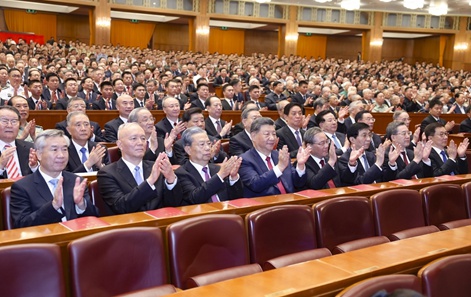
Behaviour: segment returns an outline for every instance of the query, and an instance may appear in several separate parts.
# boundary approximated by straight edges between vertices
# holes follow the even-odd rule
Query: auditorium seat
[[[259,264],[248,264],[214,271],[202,274],[195,276],[189,278],[187,282],[188,288],[191,288],[208,285],[214,283],[226,280],[244,276],[262,272],[264,272]]]
[[[117,161],[121,158],[121,155],[118,146],[114,146],[107,149],[108,153],[108,158],[110,163],[113,163]]]
[[[223,149],[226,154],[229,154],[229,145],[230,145],[229,141],[223,141],[225,142],[221,142],[222,149]]]
[[[369,202],[368,198],[362,197],[341,197],[327,200],[318,203],[313,206],[317,235],[318,245],[329,249],[334,254],[346,252],[370,246],[390,242],[385,236],[375,236],[374,224]]]
[[[370,198],[377,235],[387,236],[391,241],[403,239],[440,231],[436,226],[426,226],[423,211],[421,196],[417,191],[406,189],[396,189],[377,193]]]
[[[4,297],[29,296],[37,296],[60,297],[66,296],[61,257],[59,246],[52,244],[23,244],[21,245],[13,245],[4,247],[0,247],[0,281],[1,279],[0,295]]]
[[[471,219],[468,218],[467,208],[465,196],[460,185],[450,184],[437,184],[439,185],[434,185],[423,188],[420,192],[422,196],[426,224],[430,225],[434,225],[438,227],[442,230],[464,226],[471,225]]]
[[[167,280],[167,274],[161,230],[155,227],[136,227],[112,230],[98,233],[72,241],[68,246],[70,262],[71,287],[74,297],[94,296],[95,297],[116,295],[166,284]]]
[[[315,225],[312,210],[309,206],[301,205],[285,205],[283,206],[275,206],[262,209],[253,212],[247,215],[245,219],[248,233],[251,262],[261,264],[264,270],[267,270],[332,255],[326,247],[318,249],[317,246]]]
[[[6,230],[11,230],[13,227],[13,223],[11,217],[10,207],[11,193],[11,188],[9,187],[5,188],[2,192],[1,199],[2,217],[3,229]]]
[[[421,279],[424,293],[427,297],[457,297],[470,296],[471,292],[471,283],[468,276],[471,274],[471,255],[466,254],[464,255],[458,255],[450,256],[436,260],[423,267],[418,274]]]
[[[159,286],[132,292],[130,293],[121,294],[115,297],[159,297],[168,295],[177,292],[177,290],[173,285],[169,284]]]
[[[102,197],[98,188],[98,184],[97,180],[96,180],[89,182],[89,190],[91,199],[93,204],[98,208],[100,217],[107,216],[115,215],[111,209],[104,201]]]
[[[237,267],[249,264],[248,245],[243,220],[239,215],[225,214],[219,215],[207,215],[186,219],[172,224],[167,227],[167,234],[169,258],[170,267],[173,284],[178,288],[185,289],[193,287],[196,284],[190,280],[190,278],[224,269],[235,268],[235,272],[241,272]],[[225,270],[223,273],[231,278],[237,276]],[[250,271],[252,266],[245,267]],[[213,280],[217,278],[215,275],[207,277],[214,277]],[[245,275],[245,269],[241,275]],[[224,279],[217,279],[218,282]]]
[[[467,182],[467,183],[462,184],[461,188],[462,186],[463,193],[465,197],[466,203],[466,207],[468,218],[471,218],[471,182]]]
[[[350,286],[346,288],[338,294],[337,293],[336,297],[370,297],[379,291],[384,290],[388,293],[391,293],[398,289],[408,289],[413,290],[418,292],[422,292],[420,280],[417,276],[413,275],[401,274],[396,275],[387,275],[374,277],[361,281]]]

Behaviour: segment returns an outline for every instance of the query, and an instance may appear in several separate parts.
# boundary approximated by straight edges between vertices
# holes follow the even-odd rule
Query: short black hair
[[[368,130],[369,132],[370,126],[364,123],[357,123],[359,122],[355,123],[347,129],[347,136],[348,138],[352,137],[356,139],[358,136],[360,131],[363,130]]]

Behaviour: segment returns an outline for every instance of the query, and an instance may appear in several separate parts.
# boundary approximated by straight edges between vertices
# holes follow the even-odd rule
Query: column
[[[279,42],[279,48],[281,51],[280,55],[296,55],[297,51],[298,32],[297,15],[298,11],[298,7],[293,5],[288,7],[289,11],[288,12],[288,21],[286,25],[282,26]]]
[[[383,31],[382,26],[383,16],[383,12],[374,12],[374,21],[372,27],[369,31],[364,32],[362,38],[362,59],[366,61],[380,61],[382,57]]]
[[[99,2],[95,8],[92,15],[90,17],[92,18],[90,24],[91,34],[90,35],[91,43],[101,45],[109,45],[111,42],[111,18],[110,13],[111,15],[111,9],[109,4],[107,0],[99,0]]]
[[[210,28],[209,23],[210,19],[207,15],[208,8],[208,4],[209,0],[199,0],[199,13],[194,20],[190,20],[189,28],[190,32],[189,31],[190,39],[190,50],[194,51],[205,52],[209,50],[209,40]]]
[[[459,17],[459,32],[456,33],[454,37],[453,47],[452,62],[451,69],[461,69],[470,70],[471,66],[470,62],[471,60],[471,31],[466,31],[467,21],[467,17]]]

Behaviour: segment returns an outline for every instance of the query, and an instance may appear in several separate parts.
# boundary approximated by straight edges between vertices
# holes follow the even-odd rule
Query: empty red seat
[[[386,236],[392,241],[440,231],[436,226],[426,226],[423,212],[421,196],[417,191],[405,189],[396,189],[378,193],[370,197],[376,229],[378,235]]]
[[[376,293],[383,290],[387,292],[387,293],[391,293],[398,289],[408,289],[413,290],[417,292],[422,292],[420,280],[417,276],[413,275],[407,275],[389,275],[374,277],[361,281],[350,286],[341,291],[336,297],[371,297]]]
[[[13,227],[13,223],[11,218],[10,207],[11,193],[11,189],[10,187],[3,189],[1,196],[1,201],[2,217],[3,229],[6,230],[11,230]]]
[[[99,210],[99,214],[101,217],[106,216],[115,215],[111,209],[104,201],[99,190],[97,180],[96,180],[89,182],[89,191],[92,202],[98,209]]]
[[[325,247],[332,251],[333,254],[345,252],[383,243],[390,242],[385,236],[375,236],[374,224],[369,202],[368,198],[362,197],[341,197],[323,201],[318,203],[313,206],[317,233],[318,243],[320,247]]]
[[[330,251],[325,248],[318,249],[317,246],[315,225],[312,210],[309,206],[299,205],[286,205],[284,206],[277,206],[261,209],[248,214],[245,219],[248,233],[251,262],[261,264],[264,270],[267,270],[331,255]]]

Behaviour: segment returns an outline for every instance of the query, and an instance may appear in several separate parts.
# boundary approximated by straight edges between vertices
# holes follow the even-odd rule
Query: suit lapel
[[[15,140],[15,144],[17,148],[17,151],[19,163],[22,175],[24,176],[30,173],[28,169],[29,169],[29,149],[22,143],[17,140]]]
[[[75,185],[75,179],[73,179],[71,175],[67,174],[63,174],[63,201],[65,209],[67,221],[68,220],[75,218],[74,212],[75,206],[73,194],[73,190]]]
[[[33,181],[37,190],[39,196],[45,200],[47,202],[49,202],[53,200],[53,195],[52,195],[50,190],[44,179],[41,175],[38,169],[34,174],[34,176]]]
[[[205,182],[202,178],[201,175],[192,164],[188,161],[183,165],[186,171],[192,176],[201,184]],[[211,172],[211,168],[210,171],[210,176],[212,176]]]
[[[69,161],[73,166],[73,168],[76,168],[80,166],[81,165],[81,161],[73,144],[71,140],[71,142],[69,146]]]
[[[118,159],[117,170],[118,172],[128,184],[131,188],[133,188],[137,186],[137,184],[135,180],[133,175],[122,159],[120,159],[119,161]],[[145,179],[147,176],[149,175],[145,175]]]

